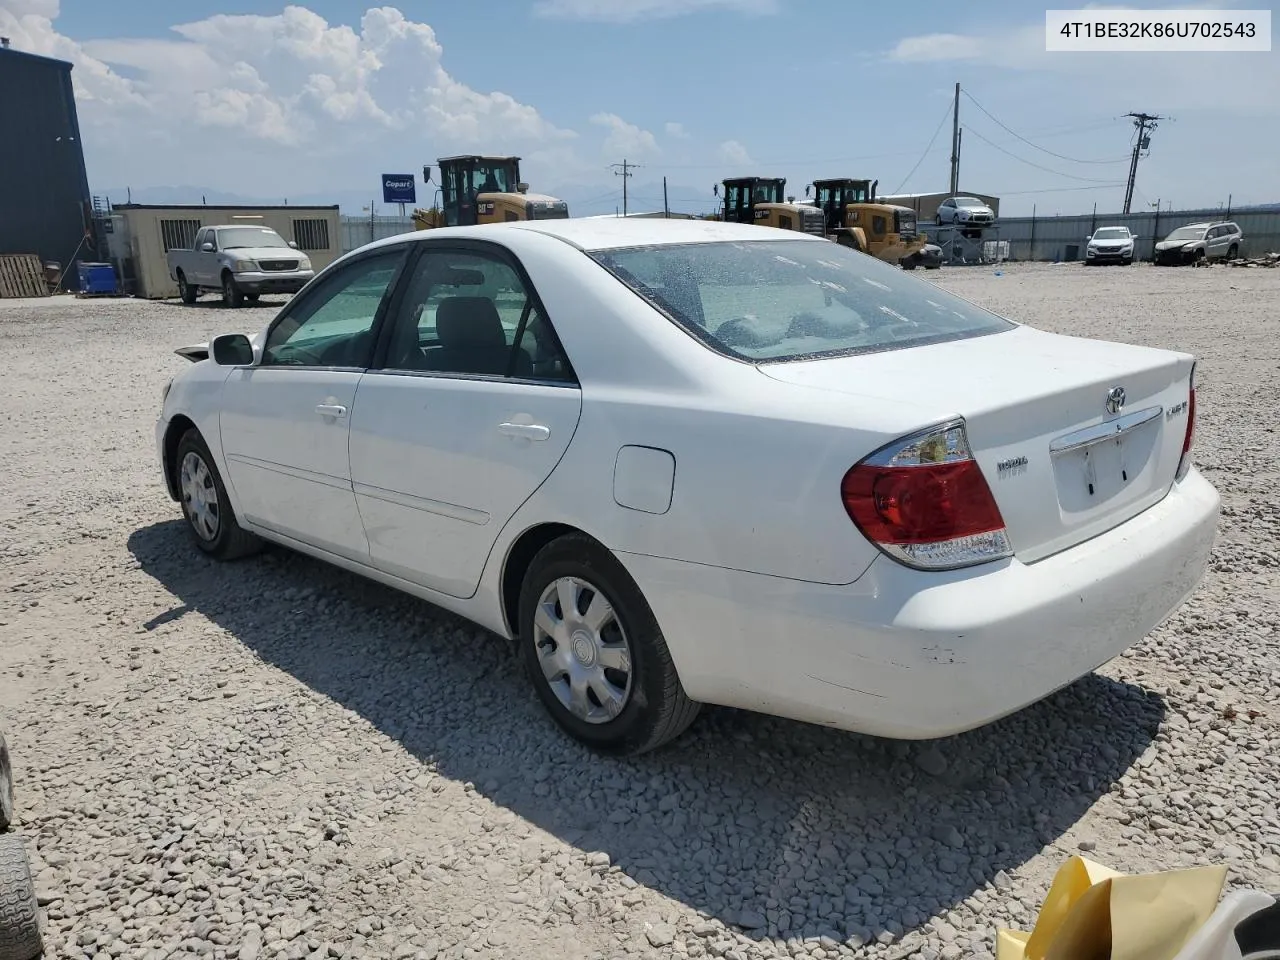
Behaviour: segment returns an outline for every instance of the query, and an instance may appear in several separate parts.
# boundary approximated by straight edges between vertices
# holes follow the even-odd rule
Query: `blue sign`
[[[414,174],[382,174],[382,194],[384,203],[416,203],[416,190]]]

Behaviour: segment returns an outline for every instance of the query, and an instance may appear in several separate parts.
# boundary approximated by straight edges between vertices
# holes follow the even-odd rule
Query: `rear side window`
[[[591,257],[628,287],[714,350],[751,362],[772,362],[875,352],[986,335],[1015,328],[1014,324],[872,257],[834,243],[802,240],[768,240],[651,246],[594,252]]]

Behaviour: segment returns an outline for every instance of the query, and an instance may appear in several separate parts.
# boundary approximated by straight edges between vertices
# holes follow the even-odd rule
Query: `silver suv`
[[[1239,255],[1243,238],[1241,228],[1234,222],[1224,221],[1212,223],[1205,222],[1189,224],[1175,229],[1166,238],[1155,245],[1154,264],[1159,265],[1175,265],[1215,259],[1234,259]]]

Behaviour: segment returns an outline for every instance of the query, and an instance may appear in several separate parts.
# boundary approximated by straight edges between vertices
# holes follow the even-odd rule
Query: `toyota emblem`
[[[1120,413],[1124,406],[1126,401],[1126,393],[1123,387],[1117,386],[1110,389],[1108,393],[1105,406],[1108,413],[1115,414]]]

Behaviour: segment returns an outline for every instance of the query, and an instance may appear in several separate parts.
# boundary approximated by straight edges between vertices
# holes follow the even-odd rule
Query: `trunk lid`
[[[1193,358],[1184,353],[1049,334],[1025,326],[1011,331],[947,343],[858,356],[757,365],[764,376],[798,386],[844,394],[863,400],[870,411],[878,404],[892,405],[899,416],[908,412],[921,429],[960,415],[965,420],[969,443],[1004,518],[1015,555],[1024,563],[1034,562],[1111,529],[1161,500],[1171,488],[1181,456],[1188,417],[1187,407]],[[1123,390],[1123,404],[1107,403],[1114,388]]]

